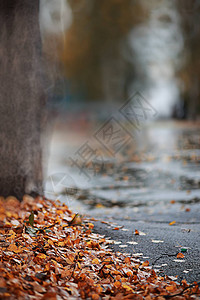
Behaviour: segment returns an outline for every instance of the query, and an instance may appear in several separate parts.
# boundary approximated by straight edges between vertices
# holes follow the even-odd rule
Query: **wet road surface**
[[[66,202],[73,211],[88,215],[101,221],[95,222],[95,230],[100,233],[111,237],[111,246],[117,251],[122,251],[137,255],[142,260],[149,260],[160,273],[174,276],[178,275],[178,280],[185,278],[190,282],[200,279],[200,204],[200,134],[199,127],[188,123],[160,122],[158,123],[150,124],[135,134],[130,143],[123,148],[121,152],[114,155],[109,155],[104,150],[100,149],[101,160],[96,157],[87,164],[83,164],[80,170],[81,160],[77,155],[85,144],[89,143],[92,149],[101,148],[89,135],[81,135],[76,143],[70,143],[71,148],[66,145],[69,141],[69,136],[57,135],[53,143],[54,160],[50,158],[50,165],[46,188],[47,197],[54,197]],[[184,258],[178,260],[176,254],[181,251],[181,247],[185,249]],[[144,234],[134,235],[135,229]],[[108,224],[102,223],[101,220],[110,222]],[[56,154],[60,161],[55,161]],[[175,221],[173,225],[168,224]]]

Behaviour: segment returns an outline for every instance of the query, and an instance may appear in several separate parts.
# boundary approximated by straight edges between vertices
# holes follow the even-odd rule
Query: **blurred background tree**
[[[191,1],[183,0],[177,0],[177,8],[181,17],[181,23],[184,41],[184,59],[182,67],[179,74],[182,84],[181,92],[184,104],[186,108],[186,117],[190,119],[195,119],[200,111],[200,24],[199,20],[200,10],[200,0],[189,0]]]
[[[57,76],[58,69],[62,70],[63,79],[58,78],[54,93],[65,98],[65,103],[70,98],[82,103],[89,101],[103,102],[110,104],[124,101],[136,89],[148,94],[148,99],[157,110],[161,112],[160,117],[170,117],[195,119],[200,111],[199,85],[200,75],[199,69],[200,25],[198,21],[200,9],[199,0],[178,0],[171,2],[164,0],[109,0],[58,0],[57,6],[51,14],[57,24],[61,25],[61,34],[51,32],[45,40],[44,48],[49,60],[57,60],[54,66],[55,72],[48,72]],[[68,13],[62,15],[64,8]],[[49,0],[42,0],[48,2],[56,3]],[[56,82],[54,76],[52,82]],[[61,94],[66,92],[65,97]],[[56,24],[51,28],[56,28]]]
[[[133,0],[112,0],[108,1],[104,0],[73,0],[68,2],[71,6],[73,14],[73,22],[66,34],[66,39],[65,46],[62,53],[62,60],[64,64],[66,77],[69,79],[73,90],[80,89],[88,100],[98,99],[112,102],[123,99],[127,96],[127,86],[130,77],[134,77],[134,67],[127,59],[126,51],[129,51],[129,45],[127,40],[127,36],[132,29],[141,19],[142,10],[140,4],[133,5]],[[77,11],[77,6],[80,9]]]

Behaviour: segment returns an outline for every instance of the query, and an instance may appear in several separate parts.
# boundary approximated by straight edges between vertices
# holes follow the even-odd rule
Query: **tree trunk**
[[[41,131],[45,100],[43,95],[42,72],[41,45],[39,25],[39,0],[0,0],[0,195],[5,197],[9,195],[17,196],[20,201],[25,193],[29,194],[33,193],[42,194],[42,174],[41,151]]]

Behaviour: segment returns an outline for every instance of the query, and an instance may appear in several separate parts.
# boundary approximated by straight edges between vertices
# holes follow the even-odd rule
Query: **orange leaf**
[[[92,296],[92,300],[98,300],[100,298],[98,294],[93,294]]]
[[[139,232],[136,228],[135,231],[135,235],[139,235]]]
[[[55,212],[59,215],[63,214],[64,212],[62,210],[58,210]]]
[[[24,247],[20,246],[15,250],[14,251],[15,253],[19,253],[23,252],[23,248]]]
[[[182,253],[178,253],[177,256],[177,258],[184,258],[184,254]]]
[[[146,261],[142,263],[142,267],[150,266],[149,265],[149,261]]]
[[[63,247],[65,246],[65,242],[58,242],[58,246]]]
[[[125,259],[125,263],[131,263],[131,261],[130,257],[126,257]]]
[[[121,282],[119,281],[115,281],[114,283],[114,287],[117,288],[121,287]]]
[[[175,224],[176,222],[177,221],[173,221],[169,223],[170,226]]]
[[[18,247],[14,244],[10,244],[8,248],[9,251],[14,252],[18,250]]]

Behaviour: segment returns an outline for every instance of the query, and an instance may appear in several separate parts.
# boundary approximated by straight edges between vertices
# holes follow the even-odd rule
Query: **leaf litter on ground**
[[[21,204],[15,197],[0,198],[0,299],[41,299],[45,300],[76,299],[90,299],[94,300],[101,299],[156,299],[161,300],[170,298],[177,299],[197,299],[200,294],[198,283],[190,285],[184,280],[179,284],[168,277],[161,277],[153,270],[148,261],[142,262],[136,256],[119,252],[114,252],[109,248],[110,241],[103,236],[92,232],[94,224],[76,214],[72,213],[65,204],[38,197],[34,199],[25,195]]]

